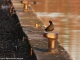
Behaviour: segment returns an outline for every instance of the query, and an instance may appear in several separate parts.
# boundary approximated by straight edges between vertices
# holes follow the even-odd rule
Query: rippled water
[[[64,13],[57,13],[59,12],[55,13],[50,13],[42,12],[44,13],[40,12],[37,12],[37,14],[41,19],[46,26],[50,25],[49,24],[48,22],[49,20],[53,21],[54,27],[55,25],[55,30],[54,31],[59,33],[59,39],[58,40],[65,49],[66,49],[73,59],[74,60],[80,60],[80,56],[79,58],[80,54],[80,46],[79,48],[80,44],[80,23],[79,25],[80,21],[80,16],[79,15],[75,15],[69,14],[65,15]]]
[[[55,25],[55,30],[54,31],[59,33],[59,39],[58,39],[63,47],[68,51],[71,56],[72,56],[73,60],[80,60],[80,56],[79,58],[80,54],[80,47],[79,49],[80,43],[80,0],[53,0],[55,1],[49,0],[35,0],[36,2],[36,4],[32,4],[33,9],[34,9],[37,14],[41,19],[45,25],[46,26],[50,25],[49,24],[48,22],[49,20],[53,21],[54,27]],[[34,0],[30,1],[33,2],[33,1]]]

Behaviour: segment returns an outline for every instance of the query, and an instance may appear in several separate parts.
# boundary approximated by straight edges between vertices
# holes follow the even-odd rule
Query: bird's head
[[[49,21],[50,24],[52,24],[52,21]]]

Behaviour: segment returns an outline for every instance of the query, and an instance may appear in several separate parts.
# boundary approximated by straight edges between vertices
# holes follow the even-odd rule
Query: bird
[[[45,29],[46,32],[50,32],[54,30],[54,26],[52,22],[53,21],[49,21],[50,25]]]

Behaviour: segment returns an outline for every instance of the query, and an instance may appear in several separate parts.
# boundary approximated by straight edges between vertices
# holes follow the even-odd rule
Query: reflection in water
[[[57,32],[59,32],[59,39],[58,39],[63,47],[68,51],[71,56],[72,56],[73,60],[80,60],[80,56],[79,58],[80,54],[80,47],[79,49],[80,43],[80,36],[79,38],[80,34],[80,28],[79,24],[80,20],[80,16],[79,15],[67,14],[68,15],[61,13],[49,13],[43,12],[45,13],[37,12],[37,14],[41,19],[46,26],[50,25],[48,23],[49,20],[53,21],[55,29],[54,31]]]

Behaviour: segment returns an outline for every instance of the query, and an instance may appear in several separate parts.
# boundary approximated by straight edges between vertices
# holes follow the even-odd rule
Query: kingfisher
[[[53,21],[49,21],[50,25],[45,29],[45,31],[50,32],[54,30],[54,26],[52,22]]]

